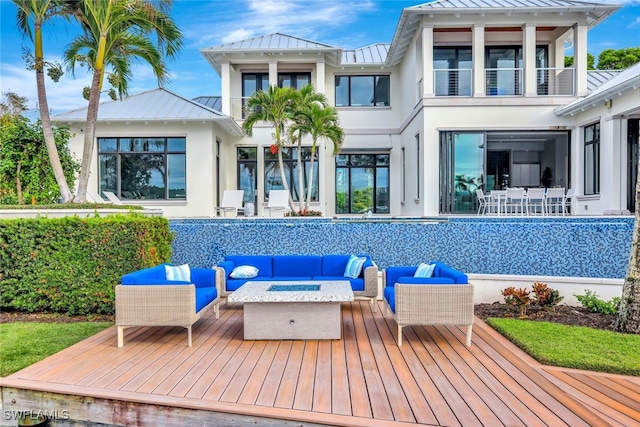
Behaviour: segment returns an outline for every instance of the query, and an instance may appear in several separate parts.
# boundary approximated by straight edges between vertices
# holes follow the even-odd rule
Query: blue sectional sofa
[[[208,309],[213,307],[217,319],[219,315],[219,303],[221,295],[220,285],[222,281],[221,273],[211,269],[201,268],[189,268],[190,274],[190,280],[167,280],[165,272],[165,263],[157,266],[140,270],[124,275],[121,280],[121,284],[115,287],[116,324],[118,335],[118,347],[122,347],[124,343],[124,328],[135,326],[181,326],[188,329],[188,345],[192,347],[192,338],[191,327]]]
[[[223,278],[221,288],[224,296],[231,293],[248,281],[282,281],[305,280],[349,280],[351,284],[355,298],[363,298],[370,299],[375,309],[376,305],[375,301],[378,294],[378,268],[368,255],[358,255],[366,258],[360,275],[355,278],[349,278],[344,275],[350,254],[337,254],[335,255],[228,255],[215,268],[220,271]],[[252,266],[258,268],[257,277],[240,279],[229,276],[237,266]]]
[[[398,326],[397,345],[402,346],[402,327],[412,325],[440,325],[449,324],[466,326],[466,345],[470,347],[474,312],[474,286],[470,284],[465,274],[441,262],[432,262],[435,266],[432,277],[413,277],[419,266],[392,266],[383,270],[383,295],[387,313],[392,312]]]

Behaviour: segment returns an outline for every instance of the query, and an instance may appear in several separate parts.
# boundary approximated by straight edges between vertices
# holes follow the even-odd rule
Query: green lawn
[[[114,324],[109,322],[54,323],[17,322],[0,324],[0,376],[6,376],[28,366],[103,330]]]
[[[570,326],[547,322],[537,322],[514,319],[490,318],[486,322],[503,335],[508,338],[534,358],[543,364],[587,370],[628,375],[640,376],[640,335],[625,334],[583,327]]]

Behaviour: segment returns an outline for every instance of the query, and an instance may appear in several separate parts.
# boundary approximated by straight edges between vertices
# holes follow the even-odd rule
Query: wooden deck
[[[223,305],[218,321],[212,315],[195,324],[192,348],[187,347],[186,330],[179,328],[131,328],[126,331],[124,348],[117,348],[115,326],[0,381],[3,410],[69,410],[70,419],[117,425],[271,425],[404,426],[419,425],[442,426],[559,426],[640,425],[640,378],[541,366],[477,318],[471,348],[464,346],[464,331],[457,327],[405,327],[403,347],[398,348],[395,339],[396,323],[384,314],[383,307],[374,313],[365,301],[343,304],[343,340],[307,341],[244,341],[241,305]]]

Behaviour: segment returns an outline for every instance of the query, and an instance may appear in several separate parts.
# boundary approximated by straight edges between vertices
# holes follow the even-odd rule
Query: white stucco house
[[[476,187],[487,191],[511,186],[540,187],[543,171],[549,167],[551,185],[575,190],[572,213],[589,215],[620,214],[634,210],[640,111],[640,64],[621,72],[587,72],[587,32],[621,6],[561,0],[521,0],[516,7],[495,0],[465,1],[440,0],[403,9],[392,41],[351,50],[277,33],[200,50],[221,78],[221,96],[188,99],[160,88],[101,105],[90,186],[95,192],[112,191],[128,203],[162,208],[168,217],[212,217],[225,189],[244,189],[245,203],[252,202],[261,216],[270,190],[281,188],[282,181],[270,148],[272,128],[257,125],[251,138],[241,130],[245,101],[254,91],[276,85],[299,88],[310,82],[337,107],[346,136],[340,155],[333,157],[332,147],[322,140],[317,158],[313,208],[328,216],[356,214],[371,210],[374,215],[423,216],[476,213]],[[73,128],[72,150],[80,153],[86,108],[57,115],[54,120]],[[297,147],[283,150],[293,196],[297,199]],[[563,66],[568,45],[575,59],[571,67]],[[306,141],[302,156],[308,161],[310,141]]]

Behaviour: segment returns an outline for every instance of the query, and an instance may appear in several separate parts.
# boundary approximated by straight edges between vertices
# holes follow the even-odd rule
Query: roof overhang
[[[621,96],[630,91],[636,90],[640,88],[640,75],[636,75],[626,80],[609,88],[603,88],[602,90],[596,91],[586,97],[576,100],[565,106],[557,108],[554,113],[558,116],[572,116],[593,108]]]
[[[546,6],[542,3],[530,6],[506,7],[442,7],[443,2],[438,1],[403,9],[402,13],[392,41],[386,61],[387,65],[394,66],[401,62],[418,28],[422,25],[423,17],[434,18],[441,16],[448,16],[477,15],[483,17],[490,14],[497,14],[509,16],[527,14],[536,15],[543,14],[559,14],[578,13],[585,14],[589,28],[593,27],[622,7],[621,5],[569,2],[565,5],[555,6]]]

